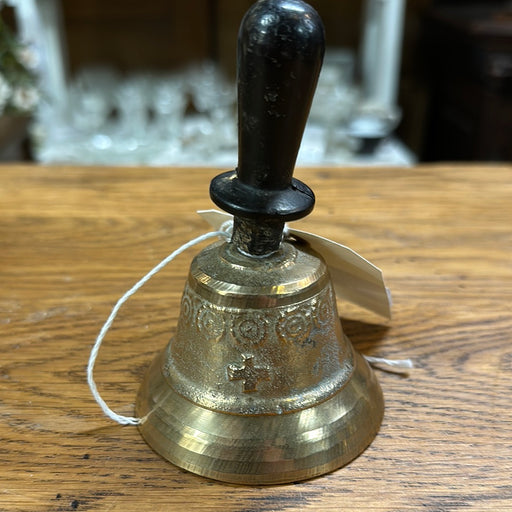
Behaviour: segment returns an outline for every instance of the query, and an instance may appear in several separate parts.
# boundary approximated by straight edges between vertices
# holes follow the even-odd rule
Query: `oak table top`
[[[211,481],[180,470],[160,458],[144,442],[135,427],[117,425],[104,416],[92,398],[86,382],[85,369],[92,344],[116,300],[143,275],[178,246],[209,229],[194,211],[213,207],[208,196],[208,183],[219,169],[52,167],[5,165],[0,167],[0,507],[1,511],[118,510],[152,510],[254,511],[365,510],[396,511],[512,510],[512,166],[437,165],[412,168],[298,169],[295,175],[313,188],[318,199],[314,212],[295,226],[346,244],[381,268],[393,296],[393,320],[387,321],[354,306],[339,303],[344,329],[357,349],[367,355],[414,360],[415,368],[406,376],[377,371],[387,404],[381,431],[368,449],[348,466],[324,476],[294,485],[243,487]],[[150,281],[122,309],[99,354],[95,376],[104,399],[119,413],[132,414],[135,397],[144,371],[175,330],[180,298],[191,258],[200,249],[191,249]]]

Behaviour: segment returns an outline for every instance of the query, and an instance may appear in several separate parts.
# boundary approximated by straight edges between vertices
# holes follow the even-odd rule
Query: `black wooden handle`
[[[241,181],[252,186],[268,189],[283,189],[290,185],[295,163],[309,112],[322,62],[324,47],[324,32],[322,22],[316,11],[304,2],[296,0],[258,1],[246,15],[240,28],[238,44],[238,86],[239,150],[238,176]]]
[[[260,0],[254,4],[246,14],[241,25],[238,40],[238,87],[239,153],[237,170],[217,176],[212,182],[210,192],[213,201],[222,208],[236,216],[265,223],[276,222],[282,223],[300,218],[308,214],[314,206],[314,195],[308,187],[292,177],[297,156],[323,59],[324,47],[324,31],[321,19],[313,8],[301,0]]]

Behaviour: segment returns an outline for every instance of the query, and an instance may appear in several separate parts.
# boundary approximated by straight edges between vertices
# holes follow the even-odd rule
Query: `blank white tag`
[[[294,238],[299,238],[309,243],[312,249],[322,255],[328,267],[337,298],[345,300],[387,318],[391,318],[391,295],[384,282],[381,270],[349,248],[333,241],[317,235],[287,227],[287,233]],[[220,230],[221,226],[232,218],[229,214],[215,210],[203,210],[196,212],[216,230]]]

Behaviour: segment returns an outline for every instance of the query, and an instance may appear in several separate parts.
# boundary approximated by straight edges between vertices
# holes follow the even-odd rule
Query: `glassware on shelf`
[[[69,85],[66,97],[58,104],[47,99],[41,102],[32,131],[36,159],[44,163],[68,163],[114,165],[212,165],[220,167],[232,167],[237,161],[238,144],[235,82],[227,79],[213,62],[207,61],[184,70],[171,73],[144,72],[123,76],[106,67],[95,67],[81,70]],[[354,54],[348,50],[332,49],[327,52],[297,162],[300,165],[355,163],[368,126],[373,129],[381,118],[367,105],[361,105],[360,90],[354,82]],[[395,125],[396,119],[385,118],[385,129]]]

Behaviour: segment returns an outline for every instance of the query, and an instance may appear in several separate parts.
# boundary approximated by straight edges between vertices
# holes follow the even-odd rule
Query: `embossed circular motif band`
[[[283,308],[266,309],[259,312],[255,310],[241,312],[235,308],[226,308],[202,301],[195,291],[186,285],[181,304],[180,323],[185,326],[194,327],[201,334],[211,341],[218,342],[227,331],[237,344],[247,347],[257,346],[265,342],[273,330],[284,343],[296,343],[303,344],[308,340],[314,327],[322,330],[332,323],[338,321],[335,314],[335,304],[333,294],[330,288],[325,289],[313,299],[291,309]]]

